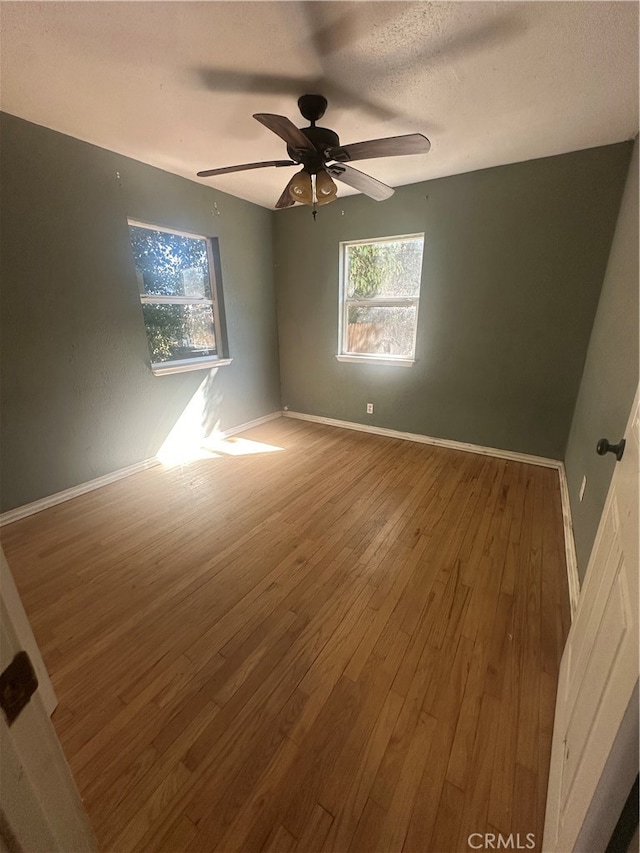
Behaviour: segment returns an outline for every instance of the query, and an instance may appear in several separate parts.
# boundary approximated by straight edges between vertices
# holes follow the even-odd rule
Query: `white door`
[[[575,617],[569,633],[560,668],[543,845],[544,853],[597,853],[605,848],[638,770],[638,509],[638,479],[640,426],[637,393],[625,435],[626,444],[622,460],[617,462],[580,596]],[[620,436],[607,436],[612,442]]]
[[[97,849],[94,837],[76,787],[48,714],[48,707],[55,697],[31,634],[25,617],[2,553],[0,552],[2,563],[2,586],[0,590],[0,673],[4,673],[19,652],[25,651],[34,658],[33,665],[39,685],[26,705],[9,725],[5,712],[0,711],[0,850],[23,850],[32,853],[91,853]],[[14,688],[3,683],[3,703],[9,698]]]

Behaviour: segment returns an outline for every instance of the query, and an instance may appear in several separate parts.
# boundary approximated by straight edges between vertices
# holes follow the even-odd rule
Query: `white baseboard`
[[[161,464],[157,457],[153,457],[134,464],[70,488],[0,514],[0,527],[37,513],[41,511],[112,483]],[[278,411],[225,430],[217,435],[221,438],[229,437],[252,428],[281,416],[282,412]]]
[[[226,438],[248,430],[255,427],[281,417],[283,412],[277,411],[237,426],[230,428],[219,433],[217,437],[222,438]]]
[[[150,458],[86,482],[85,482],[0,514],[0,527],[34,514],[46,509],[135,474],[159,464],[158,459]]]
[[[363,432],[422,443],[440,447],[520,462],[554,469],[558,471],[562,506],[566,563],[571,615],[573,619],[577,605],[580,588],[570,503],[564,462],[559,460],[456,441],[443,439],[335,419],[288,411],[282,411],[284,416]]]
[[[438,438],[369,425],[289,411],[283,411],[283,416],[359,431],[399,439],[432,445],[449,449],[462,451],[551,468],[559,470],[563,463],[559,460],[489,447],[463,442]]]

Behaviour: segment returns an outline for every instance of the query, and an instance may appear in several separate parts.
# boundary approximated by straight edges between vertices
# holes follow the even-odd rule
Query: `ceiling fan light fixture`
[[[322,115],[328,103],[322,95],[305,94],[299,98],[298,105],[302,114],[310,123],[309,127],[299,128],[287,117],[269,113],[256,113],[253,117],[285,142],[290,159],[265,161],[211,169],[198,172],[197,177],[210,177],[271,166],[302,166],[301,170],[287,183],[275,205],[277,210],[292,207],[296,202],[312,207],[315,219],[316,207],[333,201],[337,196],[337,187],[332,178],[379,202],[388,198],[394,193],[393,188],[351,166],[350,162],[375,158],[427,153],[432,145],[424,134],[414,133],[342,145],[336,132],[328,128],[316,126],[316,122]]]
[[[292,198],[297,202],[311,205],[313,202],[313,191],[311,174],[302,169],[295,177],[289,187],[289,192]]]
[[[315,181],[315,187],[317,203],[319,205],[327,204],[335,199],[337,194],[337,186],[326,171],[322,170],[317,173]]]

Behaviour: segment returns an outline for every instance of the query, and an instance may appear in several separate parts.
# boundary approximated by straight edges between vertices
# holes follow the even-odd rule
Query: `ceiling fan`
[[[337,197],[337,188],[334,178],[377,201],[387,199],[394,193],[394,189],[347,164],[352,161],[382,157],[426,153],[430,150],[431,143],[424,135],[417,133],[367,141],[341,146],[338,135],[331,129],[316,126],[316,122],[323,116],[328,102],[322,95],[306,94],[298,98],[298,106],[303,117],[310,122],[309,127],[297,128],[287,117],[265,113],[257,113],[253,117],[285,141],[290,160],[275,160],[199,171],[197,177],[207,177],[272,166],[277,167],[301,165],[302,169],[291,178],[275,205],[276,209],[288,208],[297,202],[312,206],[315,219],[317,205],[327,204]]]

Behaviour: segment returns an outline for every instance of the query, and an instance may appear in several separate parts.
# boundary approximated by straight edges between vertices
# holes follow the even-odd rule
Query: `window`
[[[129,220],[129,231],[153,373],[158,374],[176,372],[210,366],[212,362],[229,364],[229,359],[223,359],[221,321],[214,269],[213,241],[205,237],[177,232]]]
[[[341,320],[339,360],[411,365],[414,361],[424,239],[424,233],[372,241],[341,243]]]

